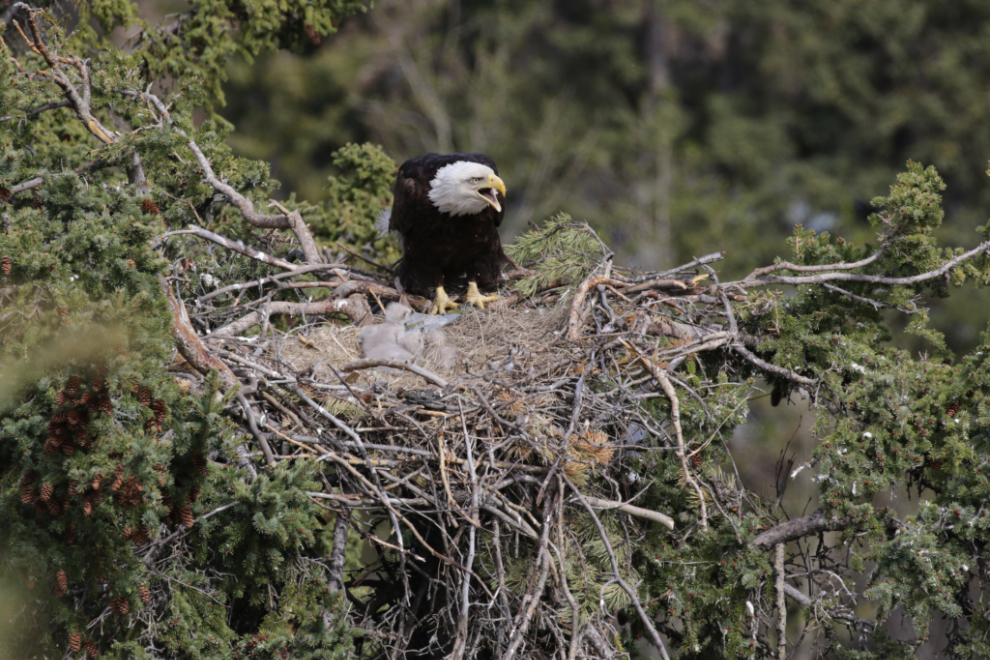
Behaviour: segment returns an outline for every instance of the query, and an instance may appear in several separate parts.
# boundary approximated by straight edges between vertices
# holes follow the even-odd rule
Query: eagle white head
[[[496,192],[506,195],[505,183],[496,175],[493,169],[484,164],[470,161],[459,161],[440,168],[431,182],[430,199],[441,212],[456,216],[478,214],[488,206],[492,206],[497,211],[502,211]]]

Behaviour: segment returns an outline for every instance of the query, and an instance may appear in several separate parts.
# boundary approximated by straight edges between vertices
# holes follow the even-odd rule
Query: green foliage
[[[586,223],[575,222],[566,214],[560,214],[551,218],[541,227],[521,236],[511,245],[506,246],[506,253],[523,267],[533,269],[537,272],[520,280],[514,285],[524,294],[530,295],[549,286],[564,286],[577,283],[584,279],[599,262],[607,256],[604,248]]]
[[[252,480],[236,448],[241,442],[226,411],[236,392],[223,392],[214,372],[200,392],[167,372],[175,350],[166,286],[186,296],[233,272],[266,272],[197,244],[179,257],[181,245],[156,245],[168,228],[198,222],[245,236],[242,220],[220,204],[196,167],[186,138],[158,122],[133,95],[151,81],[139,50],[125,55],[84,22],[67,34],[53,18],[38,16],[49,47],[65,57],[88,57],[91,113],[107,126],[131,126],[116,143],[101,144],[68,107],[30,114],[33,107],[63,100],[57,87],[42,75],[20,75],[13,57],[29,72],[48,69],[42,60],[6,38],[0,48],[0,115],[7,116],[0,140],[0,373],[0,584],[17,583],[16,595],[31,602],[30,609],[4,609],[0,657],[63,656],[73,635],[108,657],[273,657],[345,658],[352,650],[342,599],[327,590],[327,570],[319,561],[329,553],[324,511],[304,494],[316,488],[313,464],[285,465]],[[265,164],[234,157],[224,143],[230,128],[209,119],[196,127],[191,115],[207,98],[190,82],[204,71],[174,58],[195,57],[196,49],[177,48],[168,63],[184,93],[168,99],[172,121],[195,139],[223,179],[261,206],[276,186]],[[104,26],[125,25],[137,15],[133,4],[96,2],[79,8]],[[282,43],[253,29],[249,36],[227,29],[219,49]],[[303,20],[302,7],[280,16],[274,6],[254,13],[253,27],[277,30],[282,20]],[[148,189],[131,180],[134,154],[140,155]],[[328,29],[334,14],[318,8],[317,28]],[[42,185],[11,195],[16,185],[38,178]],[[72,83],[84,89],[75,67],[64,65]],[[185,264],[186,277],[176,277],[171,263]],[[334,3],[341,12],[356,3]]]
[[[328,200],[319,206],[306,204],[297,206],[317,237],[331,248],[338,242],[350,248],[381,259],[388,265],[401,256],[394,237],[385,238],[379,237],[375,224],[380,214],[390,208],[392,199],[392,186],[395,180],[396,164],[379,146],[368,144],[349,144],[334,153],[332,157],[334,165],[339,173],[328,177]]]

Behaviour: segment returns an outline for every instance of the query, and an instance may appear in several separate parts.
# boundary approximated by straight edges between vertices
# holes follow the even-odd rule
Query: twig
[[[446,387],[449,383],[438,375],[424,368],[414,364],[385,359],[361,359],[349,363],[341,367],[339,371],[343,374],[365,369],[379,367],[387,367],[406,370],[418,375],[441,387]]]
[[[672,518],[662,513],[620,502],[605,500],[585,495],[585,499],[593,506],[602,508],[613,509],[638,517],[662,524],[673,531],[675,524]]]
[[[289,271],[294,271],[299,267],[278,257],[272,256],[246,245],[241,241],[233,241],[220,235],[192,224],[189,224],[186,231],[199,237],[213,242],[230,250],[244,255],[267,264],[279,267]]]
[[[777,627],[777,642],[778,660],[786,660],[787,656],[786,651],[786,620],[787,616],[784,587],[785,583],[784,552],[785,547],[783,543],[778,543],[775,547],[774,569],[775,573],[776,605],[778,612]]]

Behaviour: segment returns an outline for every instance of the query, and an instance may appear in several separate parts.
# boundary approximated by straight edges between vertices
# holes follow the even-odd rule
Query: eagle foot
[[[477,284],[474,282],[468,282],[468,290],[465,299],[465,304],[471,304],[476,306],[481,309],[485,309],[485,303],[498,301],[499,299],[497,294],[489,296],[482,295],[479,291]]]
[[[436,289],[434,301],[429,313],[432,314],[446,314],[448,310],[456,310],[459,306],[446,293],[442,286],[438,286]]]

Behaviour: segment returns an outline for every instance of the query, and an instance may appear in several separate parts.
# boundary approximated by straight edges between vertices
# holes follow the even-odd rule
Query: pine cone
[[[140,403],[146,407],[151,405],[151,391],[146,387],[142,386],[138,388],[138,398]]]
[[[199,486],[195,486],[190,492],[189,497],[189,501],[194,504],[199,498],[201,493],[201,489]]]
[[[100,490],[100,485],[104,477],[103,477],[102,473],[98,473],[91,483],[91,487],[95,490]]]
[[[82,417],[80,411],[76,409],[72,409],[67,412],[67,420],[70,425],[74,427],[79,425]]]
[[[132,534],[131,541],[135,547],[139,547],[147,543],[150,539],[147,527],[141,527]]]
[[[115,613],[121,615],[126,615],[129,610],[129,603],[126,597],[122,595],[115,598],[110,601],[110,609]]]
[[[85,647],[87,655],[91,658],[97,658],[99,655],[99,651],[97,645],[95,641],[90,639],[85,642]]]
[[[65,456],[70,457],[74,454],[75,449],[73,445],[68,443],[63,443],[60,448],[62,452]]]
[[[703,456],[702,458],[701,451],[691,456],[692,464],[696,469],[701,467]]]
[[[12,259],[8,256],[3,256],[0,260],[0,268],[4,275],[9,275],[11,271],[12,267]]]
[[[111,486],[111,491],[117,492],[123,483],[123,478],[124,464],[117,464],[113,474],[114,480]]]
[[[946,408],[946,415],[950,417],[955,417],[957,413],[958,413],[960,409],[960,405],[955,402],[949,404]]]
[[[66,402],[68,398],[67,394],[64,390],[60,390],[56,396],[56,403],[59,407],[63,406]]]
[[[182,523],[185,527],[190,528],[194,525],[194,521],[191,506],[187,505],[181,510],[181,517]]]
[[[62,597],[67,589],[67,576],[64,570],[59,570],[56,577],[56,593],[57,597]]]
[[[84,502],[83,507],[83,511],[85,516],[89,516],[91,514],[93,507],[93,502],[88,497]]]
[[[200,475],[205,476],[208,474],[208,464],[207,460],[205,456],[201,454],[198,454],[193,457],[192,461],[194,466]]]
[[[40,493],[40,499],[46,503],[50,498],[53,493],[53,488],[50,484],[46,483],[42,485]]]
[[[167,407],[164,401],[160,400],[156,400],[152,405],[155,415],[155,419],[158,424],[161,424],[164,420],[167,413]]]
[[[131,527],[127,526],[122,532],[122,536],[125,541],[129,541],[133,535],[133,531]]]
[[[142,211],[146,214],[150,215],[154,215],[160,213],[160,209],[151,198],[145,198],[142,202]]]
[[[75,398],[77,396],[79,388],[81,384],[81,378],[76,375],[69,377],[65,390],[66,394],[71,398]]]
[[[103,491],[97,491],[93,496],[93,504],[98,505],[103,502],[104,496]]]
[[[113,408],[112,401],[109,396],[104,395],[99,401],[99,410],[105,414],[108,415],[112,414]]]
[[[61,443],[58,439],[54,437],[50,437],[45,443],[43,447],[43,453],[48,456],[55,454],[58,450]]]
[[[34,191],[33,200],[33,208],[38,209],[42,208],[42,201],[40,193],[37,187]]]
[[[138,594],[140,599],[142,603],[146,604],[150,601],[151,595],[150,589],[146,586],[139,587]]]
[[[69,647],[72,653],[78,653],[81,647],[82,639],[80,633],[73,633],[69,635]]]
[[[78,481],[74,480],[69,482],[68,492],[70,496],[76,496],[80,494]]]
[[[93,390],[97,392],[104,390],[106,383],[106,375],[107,369],[105,365],[102,365],[98,368],[96,376],[93,383]]]
[[[22,487],[32,485],[37,478],[38,474],[37,470],[31,468],[24,474],[21,480],[20,484]]]
[[[68,500],[60,501],[54,498],[47,502],[47,506],[49,511],[54,517],[59,518],[63,516],[68,504]]]
[[[76,529],[74,525],[70,525],[67,531],[66,540],[67,545],[73,545],[75,541]]]
[[[21,495],[21,503],[26,505],[34,502],[37,496],[34,490],[28,484],[22,488]]]
[[[0,201],[5,201],[9,200],[12,195],[11,191],[7,187],[0,186]]]

